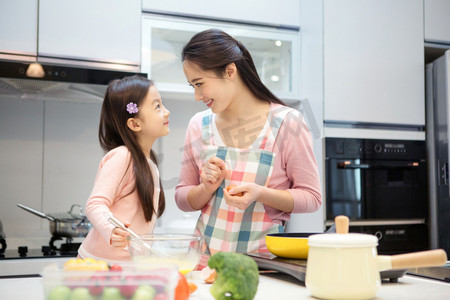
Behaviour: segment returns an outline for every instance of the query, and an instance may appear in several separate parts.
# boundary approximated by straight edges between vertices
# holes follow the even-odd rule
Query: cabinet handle
[[[419,167],[419,163],[417,162],[407,162],[403,163],[387,164],[379,164],[375,163],[369,164],[356,164],[352,163],[349,161],[339,161],[341,162],[337,162],[337,168],[340,169],[396,169],[415,168]]]

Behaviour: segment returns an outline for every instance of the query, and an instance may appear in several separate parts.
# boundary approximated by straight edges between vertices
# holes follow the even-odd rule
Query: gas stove
[[[0,253],[0,260],[13,259],[43,258],[60,257],[72,257],[77,256],[78,249],[81,243],[77,243],[73,242],[71,238],[66,238],[65,242],[61,243],[59,246],[55,245],[55,241],[62,240],[62,238],[52,237],[48,245],[44,245],[39,249],[31,249],[27,246],[20,246],[16,249],[12,249],[4,250]]]
[[[63,240],[61,244],[57,246],[55,244],[56,241],[62,240],[62,238],[52,238],[48,245],[44,245],[39,248],[34,246],[29,248],[28,246],[19,246],[15,249],[7,248],[6,242],[0,253],[0,278],[23,277],[38,276],[45,266],[54,263],[64,262],[71,258],[76,257],[78,249],[81,243],[76,243],[69,239]]]

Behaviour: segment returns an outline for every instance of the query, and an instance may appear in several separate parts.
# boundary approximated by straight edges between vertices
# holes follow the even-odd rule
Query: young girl
[[[202,210],[195,231],[205,235],[206,246],[199,268],[206,265],[209,255],[219,251],[254,252],[268,252],[265,242],[265,234],[283,232],[291,213],[313,212],[321,206],[321,195],[318,168],[313,152],[312,139],[307,126],[300,112],[286,106],[261,82],[250,54],[242,43],[220,30],[206,30],[195,35],[184,48],[182,53],[183,67],[187,80],[194,88],[196,100],[204,102],[208,109],[195,115],[190,121],[186,134],[183,163],[175,196],[178,207],[185,211]],[[238,187],[227,190],[230,184]]]
[[[152,146],[156,139],[169,134],[169,111],[164,107],[159,93],[152,81],[138,76],[132,76],[110,82],[106,91],[100,117],[99,134],[100,145],[106,153],[100,163],[92,192],[86,204],[86,214],[93,227],[81,245],[78,252],[81,258],[91,258],[109,261],[127,260],[131,257],[126,249],[128,233],[120,228],[115,228],[103,214],[111,214],[121,221],[138,234],[152,234],[157,218],[163,213],[165,206],[165,199],[159,176],[155,154],[152,150]]]

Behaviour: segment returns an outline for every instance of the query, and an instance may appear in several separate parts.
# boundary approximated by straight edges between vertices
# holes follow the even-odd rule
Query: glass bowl
[[[150,235],[141,235],[141,240],[133,239],[129,239],[129,250],[131,258],[138,263],[148,263],[152,264],[157,263],[164,263],[177,264],[181,273],[186,274],[193,270],[200,260],[204,237],[200,235],[190,234],[154,234]]]

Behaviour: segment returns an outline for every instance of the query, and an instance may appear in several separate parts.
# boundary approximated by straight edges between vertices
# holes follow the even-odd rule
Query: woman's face
[[[199,68],[197,65],[184,61],[183,68],[185,75],[190,85],[194,88],[196,101],[201,101],[215,113],[219,113],[225,110],[231,103],[234,98],[234,92],[235,90],[232,78],[235,78],[227,72],[221,77],[217,76],[213,71],[205,71]]]

